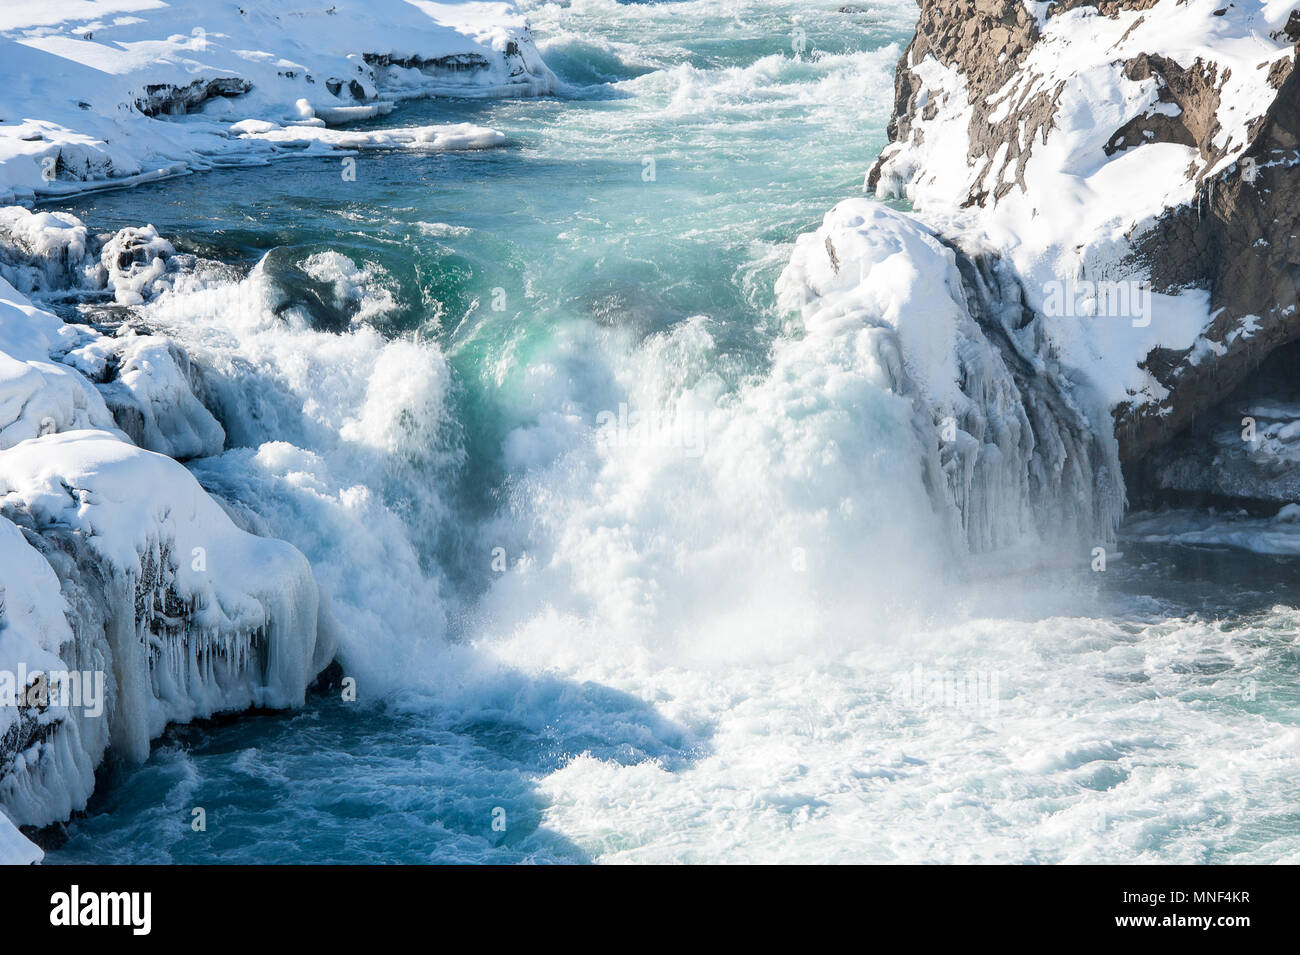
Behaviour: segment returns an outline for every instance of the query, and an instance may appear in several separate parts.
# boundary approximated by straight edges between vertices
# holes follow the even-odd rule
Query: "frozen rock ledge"
[[[127,759],[142,760],[167,724],[250,707],[287,707],[302,704],[307,685],[332,659],[336,644],[320,623],[320,597],[307,560],[288,543],[254,536],[239,529],[182,465],[104,430],[75,430],[34,437],[0,452],[0,545],[7,606],[0,624],[0,671],[30,677],[8,685],[9,701],[0,710],[0,806],[13,824],[43,827],[82,807],[94,784],[94,770],[109,747]],[[86,686],[102,679],[99,697],[32,699],[30,676],[41,672],[78,672]]]

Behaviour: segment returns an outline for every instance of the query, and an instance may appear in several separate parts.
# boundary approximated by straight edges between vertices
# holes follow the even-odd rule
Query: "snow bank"
[[[76,368],[94,382],[118,427],[138,445],[183,461],[221,453],[225,444],[225,430],[195,393],[203,391],[202,373],[183,350],[165,336],[140,334],[126,324],[112,337],[89,330],[81,331],[82,342],[61,356],[63,362]]]
[[[543,94],[554,90],[555,79],[536,51],[527,22],[512,3],[405,0],[275,0],[242,6],[189,0],[150,4],[127,0],[29,2],[17,0],[0,9],[0,204],[112,185],[128,185],[218,164],[264,161],[311,144],[320,147],[403,144],[432,149],[482,148],[500,141],[494,131],[461,126],[381,131],[337,137],[321,127],[384,115],[398,99],[434,95],[482,96]]]
[[[284,707],[302,704],[307,683],[333,658],[334,642],[318,632],[319,595],[306,559],[291,545],[242,532],[181,464],[102,431],[70,431],[25,441],[0,453],[0,534],[5,592],[19,597],[0,636],[0,660],[11,672],[62,671],[96,674],[106,693],[76,713],[53,707],[39,711],[9,710],[0,775],[0,805],[15,823],[46,826],[83,807],[106,744],[128,759],[141,760],[167,724],[255,706]]]
[[[307,561],[292,545],[242,532],[181,464],[103,431],[76,430],[28,440],[0,453],[0,539],[3,543],[3,587],[11,597],[7,625],[0,633],[0,669],[29,673],[39,669],[99,673],[107,692],[98,713],[74,714],[51,709],[29,717],[20,709],[0,718],[6,746],[0,757],[0,805],[16,824],[47,825],[84,806],[106,744],[128,759],[145,759],[151,741],[169,724],[255,706],[286,707],[302,704],[306,686],[334,655],[333,637],[318,628],[319,595]]]

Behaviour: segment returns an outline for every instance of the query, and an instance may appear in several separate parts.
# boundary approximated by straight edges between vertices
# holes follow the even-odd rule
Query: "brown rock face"
[[[916,32],[901,58],[895,77],[895,106],[887,131],[892,142],[905,141],[914,135],[913,122],[922,85],[910,66],[931,55],[944,65],[956,67],[966,78],[975,112],[970,125],[970,157],[991,157],[1001,142],[1010,144],[1007,162],[1017,162],[1017,178],[1022,175],[1027,151],[1022,154],[1017,124],[1022,113],[990,126],[989,117],[995,108],[988,103],[988,94],[1002,87],[1014,74],[1037,37],[1037,24],[1019,0],[923,0]],[[868,175],[868,188],[875,189],[882,166],[878,160]],[[1030,108],[1030,112],[1039,116],[1039,123],[1050,118],[1050,110]]]
[[[1296,45],[1296,53],[1259,63],[1258,89],[1266,82],[1276,93],[1268,108],[1249,123],[1226,94],[1233,69],[1199,58],[1178,61],[1155,48],[1132,56],[1132,46],[1112,63],[1127,81],[1156,85],[1158,104],[1118,126],[1100,150],[1107,157],[1151,143],[1175,143],[1196,151],[1184,181],[1194,185],[1195,200],[1171,206],[1127,232],[1127,262],[1146,271],[1156,292],[1207,289],[1213,321],[1196,346],[1180,351],[1156,348],[1138,362],[1169,393],[1154,400],[1145,394],[1120,403],[1113,412],[1122,461],[1133,462],[1170,440],[1237,388],[1277,348],[1300,339],[1300,113],[1300,77],[1293,64],[1300,53],[1300,11],[1296,9],[1282,27],[1268,34],[1277,51]],[[969,101],[969,175],[956,192],[970,187],[962,205],[992,210],[1011,189],[1026,190],[1024,171],[1034,149],[1049,138],[1056,124],[1062,74],[1032,74],[1026,59],[1048,32],[1017,0],[921,0],[917,32],[896,69],[895,114],[889,125],[890,144],[869,173],[868,186],[874,189],[894,156],[922,142],[936,114],[933,91],[927,93],[919,67],[928,56],[961,75]],[[1145,19],[1149,35],[1153,17],[1178,15],[1166,0],[1064,0],[1049,7],[1045,24],[1069,11],[1092,7],[1100,17],[1133,17],[1123,36],[1134,36]],[[1205,44],[1213,55],[1216,32],[1207,28]],[[1238,129],[1236,142],[1223,126]]]
[[[1120,406],[1115,413],[1117,434],[1124,459],[1137,459],[1152,447],[1170,439],[1241,384],[1276,348],[1300,338],[1300,179],[1300,74],[1289,68],[1279,72],[1279,94],[1266,115],[1251,131],[1251,145],[1237,163],[1222,175],[1202,181],[1196,203],[1170,210],[1140,242],[1137,251],[1148,262],[1156,289],[1199,287],[1210,290],[1212,311],[1217,312],[1207,338],[1224,346],[1222,355],[1193,364],[1189,352],[1152,351],[1145,365],[1172,394],[1157,407]],[[1249,335],[1239,331],[1249,316],[1257,329]]]
[[[1120,127],[1105,148],[1107,155],[1150,142],[1171,142],[1196,148],[1208,165],[1220,159],[1227,147],[1215,147],[1212,140],[1218,131],[1219,79],[1217,67],[1197,60],[1189,69],[1160,54],[1143,54],[1126,61],[1123,71],[1125,76],[1134,81],[1155,78],[1159,88],[1159,102],[1177,107],[1177,115],[1157,114],[1139,116]]]

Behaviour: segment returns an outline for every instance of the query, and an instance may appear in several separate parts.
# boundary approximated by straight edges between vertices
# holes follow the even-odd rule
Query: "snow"
[[[165,337],[137,334],[127,327],[117,339],[97,336],[64,357],[72,365],[92,358],[98,363],[106,363],[105,352],[111,354],[116,364],[116,378],[101,385],[99,389],[114,417],[137,445],[182,460],[219,454],[225,446],[225,432],[221,425],[195,395],[191,381],[192,372],[188,358]]]
[[[1092,443],[1099,410],[1076,404],[1070,387],[1029,344],[1021,351],[1001,349],[977,320],[953,250],[915,218],[865,199],[844,200],[827,214],[820,230],[801,236],[776,289],[785,307],[801,311],[807,336],[796,351],[825,350],[817,359],[828,378],[824,387],[833,390],[861,376],[910,402],[916,441],[914,457],[922,463],[925,484],[950,518],[962,550],[980,553],[1004,547],[1042,545],[1039,528],[1053,528],[1053,544],[1067,551],[1083,539],[1109,538],[1121,512],[1123,497],[1114,442]],[[1016,376],[1010,366],[1029,357],[1038,363],[1033,377]],[[1038,407],[1051,407],[1050,415],[1036,413]],[[985,320],[1006,321],[999,312]],[[1003,325],[1009,339],[1016,332]]]
[[[334,632],[319,625],[320,597],[307,559],[289,544],[243,532],[186,468],[170,457],[139,447],[117,426],[114,410],[139,442],[179,457],[220,452],[225,438],[220,426],[195,396],[183,353],[162,336],[136,334],[125,325],[117,337],[66,323],[36,306],[0,276],[0,580],[5,606],[0,619],[0,677],[38,670],[98,672],[108,685],[107,706],[97,714],[58,705],[34,711],[0,705],[0,735],[12,748],[0,753],[0,862],[26,862],[40,853],[11,828],[16,825],[48,825],[83,807],[108,744],[128,759],[141,759],[166,724],[253,706],[285,707],[301,704],[306,686],[334,655]],[[70,277],[89,289],[141,298],[169,274],[164,259],[172,250],[150,230],[124,230],[104,244],[105,269],[83,225],[73,217],[6,209],[16,240],[0,258],[0,275],[22,277],[45,291]],[[116,377],[103,380],[111,363]]]
[[[23,837],[4,813],[0,810],[0,864],[11,865],[26,865],[40,862],[45,854],[32,843]]]
[[[482,148],[500,143],[500,133],[468,125],[342,133],[326,126],[384,115],[400,99],[433,95],[489,96],[551,93],[557,82],[536,51],[525,19],[513,3],[431,3],[414,0],[273,0],[241,6],[193,0],[149,3],[129,0],[30,2],[19,0],[0,9],[0,205],[97,188],[128,185],[220,164],[259,162],[297,153],[304,144],[318,149],[400,145],[431,149]]]
[[[1052,123],[1024,145],[1031,150],[1019,185],[988,205],[958,212],[970,194],[1012,180],[994,163],[969,158],[971,107],[964,77],[930,57],[912,67],[922,82],[921,101],[940,104],[932,119],[915,118],[919,141],[890,144],[877,188],[878,195],[909,198],[920,217],[950,234],[973,234],[1005,253],[1021,275],[1029,304],[1040,312],[1054,284],[1078,278],[1149,284],[1149,273],[1126,259],[1132,241],[1168,207],[1195,200],[1199,181],[1231,167],[1248,144],[1247,129],[1270,106],[1276,93],[1268,82],[1271,64],[1294,53],[1281,29],[1295,4],[1283,0],[1247,0],[1229,5],[1216,0],[1161,0],[1149,8],[1106,16],[1087,6],[1047,16],[1047,4],[1025,3],[1043,31],[1019,70],[991,98],[994,120],[1007,117],[1037,94],[1059,95]],[[1064,363],[1080,371],[1109,403],[1162,399],[1165,390],[1137,364],[1156,346],[1179,350],[1194,346],[1210,322],[1208,293],[1190,289],[1178,295],[1153,295],[1151,320],[1143,325],[1113,318],[1082,320],[1076,316],[1045,316],[1043,327]],[[1161,54],[1187,69],[1200,63],[1217,71],[1219,98],[1214,146],[1227,149],[1212,165],[1190,146],[1153,141],[1105,155],[1114,132],[1136,117],[1171,112],[1170,104],[1159,103],[1157,79],[1129,80],[1122,62],[1143,53]]]
[[[370,131],[356,131],[297,125],[287,126],[262,123],[255,127],[241,125],[240,139],[277,143],[314,143],[345,150],[369,148],[429,148],[441,150],[460,150],[489,148],[503,144],[506,138],[501,132],[484,127],[464,123]]]
[[[316,592],[306,560],[288,544],[242,532],[181,464],[101,431],[71,431],[29,440],[0,453],[0,509],[30,513],[43,527],[56,526],[79,532],[107,567],[141,581],[145,563],[164,545],[176,555],[175,564],[164,572],[165,584],[181,601],[192,603],[185,625],[214,634],[251,634],[269,627],[273,630],[265,685],[247,688],[253,705],[286,707],[302,701],[304,689],[317,671],[308,672],[316,652]],[[180,721],[194,717],[185,708],[203,709],[197,700],[163,699],[164,710],[150,715],[150,735],[134,738],[138,748],[164,727],[164,715]]]
[[[115,430],[115,423],[93,385],[77,372],[50,359],[51,353],[72,341],[75,333],[54,316],[31,305],[0,277],[0,448],[9,447],[23,440],[53,431],[80,428]]]

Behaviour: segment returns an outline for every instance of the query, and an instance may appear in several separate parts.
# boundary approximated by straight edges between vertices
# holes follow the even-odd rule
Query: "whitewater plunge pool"
[[[332,158],[197,175],[65,205],[97,230],[152,223],[179,247],[227,263],[141,310],[139,320],[182,341],[204,368],[230,441],[222,457],[190,464],[205,486],[255,512],[263,530],[298,545],[329,592],[357,702],[321,693],[300,710],[171,730],[143,766],[105,769],[95,799],[46,862],[877,861],[1294,861],[1300,821],[1299,601],[1293,563],[1214,552],[1133,547],[1104,574],[1067,568],[972,584],[931,572],[915,485],[890,464],[900,443],[879,395],[858,395],[848,415],[801,379],[773,376],[773,358],[801,333],[772,290],[794,244],[837,200],[854,195],[885,138],[896,61],[911,32],[911,3],[715,3],[629,4],[592,0],[566,7],[526,3],[542,53],[567,90],[555,99],[410,102],[374,125],[472,122],[506,132],[506,146],[474,153],[362,152],[352,182]],[[663,422],[652,441],[625,427],[602,435],[599,421],[627,422],[632,410]],[[193,809],[205,809],[207,831],[192,830]]]

